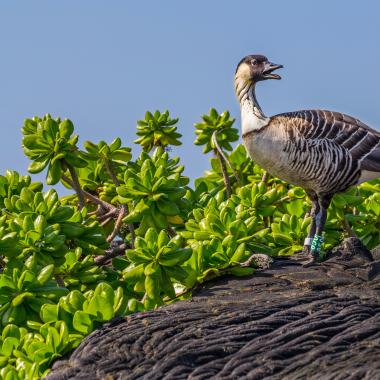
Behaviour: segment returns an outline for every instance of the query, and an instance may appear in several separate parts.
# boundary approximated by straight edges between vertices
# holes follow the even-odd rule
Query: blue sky
[[[74,1],[1,1],[0,8],[1,73],[0,94],[1,135],[0,144],[0,173],[9,168],[25,173],[29,162],[22,153],[20,128],[24,118],[47,113],[72,119],[81,141],[111,140],[119,135],[125,144],[131,146],[134,139],[136,120],[142,118],[146,110],[169,109],[172,116],[180,117],[179,132],[183,134],[183,145],[174,151],[186,166],[186,174],[193,178],[200,176],[208,166],[208,158],[201,153],[202,148],[194,146],[194,124],[211,106],[221,111],[228,109],[237,120],[235,125],[240,128],[239,108],[234,96],[232,82],[237,62],[246,54],[259,53],[266,55],[274,62],[283,64],[282,81],[268,81],[258,86],[258,98],[266,115],[306,108],[321,108],[341,111],[357,117],[376,129],[380,128],[380,46],[379,1],[301,1],[210,0],[174,1]]]

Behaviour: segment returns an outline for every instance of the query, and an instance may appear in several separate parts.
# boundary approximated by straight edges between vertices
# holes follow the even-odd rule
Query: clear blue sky
[[[200,176],[208,166],[208,158],[201,154],[201,148],[194,146],[194,124],[211,106],[221,110],[229,109],[237,119],[236,126],[240,127],[239,109],[233,92],[232,79],[237,62],[244,56],[251,53],[265,54],[274,62],[283,64],[282,81],[263,82],[258,89],[258,97],[264,111],[267,115],[306,108],[325,108],[344,112],[357,117],[375,128],[380,128],[380,26],[379,22],[380,4],[377,0],[349,1],[260,0],[124,1],[69,0],[61,1],[8,1],[0,3],[0,74],[0,112],[1,118],[0,173],[9,168],[25,173],[28,163],[22,152],[20,127],[24,118],[47,113],[72,119],[81,140],[110,140],[119,135],[128,146],[133,144],[136,121],[148,110],[169,109],[172,115],[180,117],[179,132],[183,134],[183,146],[173,151],[181,156],[186,167],[186,174],[193,178]]]

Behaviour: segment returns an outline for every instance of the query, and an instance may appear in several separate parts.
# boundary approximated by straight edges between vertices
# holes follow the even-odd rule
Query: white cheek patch
[[[241,79],[245,81],[248,81],[250,78],[250,68],[248,64],[241,64],[236,74],[236,77]]]

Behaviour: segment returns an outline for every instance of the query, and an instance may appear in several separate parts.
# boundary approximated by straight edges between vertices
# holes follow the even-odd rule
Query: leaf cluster
[[[230,113],[226,111],[220,114],[213,108],[211,108],[208,115],[202,115],[202,121],[195,124],[195,134],[198,136],[194,143],[196,145],[206,145],[202,153],[208,153],[216,148],[215,144],[212,139],[212,135],[216,130],[218,132],[216,136],[217,141],[220,147],[228,151],[232,150],[231,143],[237,141],[239,137],[237,128],[231,128],[235,120],[230,117]]]
[[[46,375],[55,360],[69,353],[92,331],[111,318],[150,309],[188,297],[199,284],[226,273],[240,276],[255,273],[251,259],[256,252],[273,256],[290,255],[301,250],[311,219],[309,215],[310,203],[302,189],[285,183],[269,175],[250,159],[242,145],[231,146],[239,137],[228,112],[219,113],[212,108],[195,127],[197,138],[195,144],[204,146],[204,153],[213,151],[215,156],[210,158],[210,169],[192,185],[179,158],[170,155],[170,145],[179,145],[181,135],[177,131],[178,119],[171,119],[168,112],[146,112],[145,119],[138,122],[136,143],[142,145],[143,151],[134,159],[130,147],[123,145],[119,137],[110,143],[85,141],[81,148],[72,122],[47,115],[26,120],[22,129],[24,153],[32,160],[28,170],[31,174],[46,170],[46,184],[61,183],[70,190],[70,195],[60,197],[54,189],[44,191],[43,185],[15,172],[7,171],[0,179],[0,379],[34,379]],[[326,226],[324,250],[332,249],[345,235],[356,234],[370,249],[380,244],[380,181],[372,181],[333,198]]]
[[[179,139],[183,136],[177,132],[177,128],[178,118],[171,119],[168,110],[162,113],[157,110],[153,113],[146,111],[145,119],[137,121],[137,130],[136,134],[140,137],[134,141],[136,144],[140,144],[144,151],[150,152],[154,146],[166,147],[170,145],[177,146],[182,144]]]

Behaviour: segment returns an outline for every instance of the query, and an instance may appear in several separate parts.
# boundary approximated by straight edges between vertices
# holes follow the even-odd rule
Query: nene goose
[[[380,177],[380,133],[354,118],[341,113],[322,110],[306,110],[280,114],[270,117],[265,116],[256,99],[255,86],[257,82],[269,79],[282,79],[273,71],[284,66],[271,63],[264,55],[249,55],[242,59],[237,66],[235,77],[235,92],[240,103],[242,124],[242,135],[245,146],[251,158],[263,168],[273,175],[287,182],[304,188],[312,203],[311,215],[312,220],[309,232],[304,244],[303,252],[310,258],[309,264],[314,263],[319,255],[322,242],[322,234],[326,219],[328,207],[334,194],[344,191],[350,187],[372,179]]]

